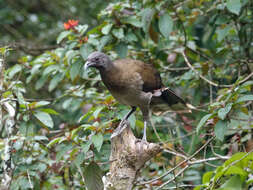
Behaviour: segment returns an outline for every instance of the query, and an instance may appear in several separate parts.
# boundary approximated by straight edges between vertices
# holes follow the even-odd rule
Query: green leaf
[[[74,161],[74,162],[79,168],[80,166],[84,161],[85,159],[85,155],[82,151],[80,154],[79,152]]]
[[[204,188],[204,187],[208,187],[205,185],[200,185],[196,186],[193,190],[200,190]]]
[[[197,129],[197,133],[199,133],[200,130],[205,123],[209,118],[213,116],[213,114],[208,114],[203,117],[202,118],[197,126],[196,131]]]
[[[232,103],[228,103],[225,107],[226,108],[220,108],[218,111],[218,117],[223,120],[225,119],[227,115],[230,111],[232,107],[233,104]]]
[[[217,39],[219,43],[220,42],[228,35],[230,29],[232,29],[228,26],[225,26],[227,27],[220,29],[222,28],[220,28],[216,30],[217,35]]]
[[[65,38],[72,33],[70,32],[72,31],[65,31],[61,32],[59,36],[57,38],[57,44],[58,44]]]
[[[99,41],[96,35],[90,35],[88,39],[88,44],[90,44],[94,46],[98,46],[99,45]]]
[[[71,66],[72,62],[77,55],[79,55],[79,51],[75,50],[74,50],[70,49],[72,50],[67,51],[66,55],[69,66],[70,64]]]
[[[127,44],[123,42],[119,43],[115,48],[115,50],[120,58],[125,58],[127,56],[128,48]]]
[[[240,178],[240,176],[236,175],[237,176],[233,176],[223,184],[220,188],[220,189],[229,190],[242,190],[242,182]]]
[[[84,153],[84,154],[88,152],[92,143],[93,142],[89,141],[88,142],[82,145],[81,144],[82,150]]]
[[[35,86],[35,89],[38,90],[42,88],[46,82],[48,78],[48,75],[44,75],[40,77],[38,81],[37,79]]]
[[[213,175],[213,171],[208,171],[210,172],[206,172],[203,176],[202,179],[202,183],[205,184],[205,183],[209,183]]]
[[[142,26],[145,33],[148,33],[149,29],[151,23],[155,12],[154,9],[150,8],[145,8],[142,13]]]
[[[162,15],[159,20],[159,29],[163,36],[167,39],[169,38],[171,31],[172,33],[173,25],[173,21],[169,14],[166,13]]]
[[[40,141],[43,140],[48,140],[46,141],[50,140],[45,136],[34,136],[34,140]]]
[[[84,25],[79,25],[74,28],[79,32],[80,36],[81,36],[87,31],[88,27],[88,25],[86,24]]]
[[[10,78],[12,78],[18,73],[22,70],[22,66],[18,64],[17,64],[13,66],[10,70],[8,74]]]
[[[221,141],[225,140],[224,139],[225,133],[227,129],[227,121],[219,120],[216,124],[214,128],[214,132],[217,138]]]
[[[102,171],[98,165],[94,162],[92,162],[85,168],[84,173],[85,184],[88,190],[103,190],[102,172]]]
[[[92,142],[96,148],[99,153],[101,148],[102,147],[103,141],[103,136],[100,132],[99,134],[96,134],[91,137]]]
[[[87,43],[83,45],[82,45],[80,49],[80,53],[83,59],[86,60],[89,55],[89,54],[93,52],[93,49],[91,45]]]
[[[126,35],[125,39],[129,42],[134,42],[138,41],[138,39],[136,35],[132,32],[128,32]]]
[[[103,107],[98,107],[93,113],[94,118],[98,118],[99,114],[105,107],[106,106],[101,106]]]
[[[240,0],[227,0],[227,7],[229,11],[238,15],[239,15],[241,8],[242,5]]]
[[[77,77],[80,72],[81,69],[83,65],[84,64],[80,61],[76,61],[75,63],[71,65],[70,72],[70,77],[72,81],[74,81],[76,77]]]
[[[50,115],[49,114],[44,112],[38,111],[39,112],[35,112],[34,115],[38,120],[46,126],[52,128],[53,128],[54,124],[52,119]]]
[[[27,105],[30,106],[34,105],[34,108],[38,108],[46,105],[48,105],[52,102],[46,101],[41,101],[37,102],[32,102],[29,104]]]
[[[111,35],[106,35],[108,36],[103,36],[100,40],[99,46],[97,47],[98,49],[98,51],[102,51],[103,47],[106,45],[113,39]]]
[[[232,175],[237,174],[241,176],[246,177],[247,176],[247,172],[241,168],[236,166],[230,166],[226,171],[224,175]]]
[[[69,156],[68,151],[72,150],[73,149],[73,145],[71,144],[60,144],[57,146],[58,150],[56,154],[56,160],[58,161],[63,157],[66,155],[67,156]]]
[[[135,16],[129,16],[125,18],[124,18],[121,20],[123,23],[127,23],[139,28],[142,27],[142,23],[140,19],[139,19]]]
[[[37,163],[36,169],[41,172],[43,172],[47,169],[47,165],[43,163],[39,163],[38,165]]]
[[[61,140],[65,137],[59,137],[52,139],[47,145],[47,147],[51,148],[54,144],[59,143],[61,141],[63,141]]]
[[[64,109],[68,109],[72,102],[73,102],[73,98],[69,98],[65,100],[62,104],[62,108]]]
[[[29,189],[30,187],[30,183],[26,177],[24,176],[20,176],[17,181],[18,181],[18,183],[21,188],[19,189]]]
[[[91,115],[92,115],[95,109],[95,107],[91,107],[93,108],[89,108],[91,109],[81,117],[80,116],[79,122],[81,122],[86,119]]]
[[[57,86],[59,83],[60,82],[62,81],[65,75],[65,73],[59,73],[55,75],[50,82],[48,88],[49,92],[53,91]]]
[[[55,71],[58,71],[59,67],[59,65],[57,65],[53,64],[55,65],[51,65],[45,68],[47,69],[44,70],[42,75],[47,75]]]
[[[224,166],[227,166],[233,162],[237,160],[239,160],[243,158],[246,154],[247,153],[241,152],[237,152],[239,153],[235,153],[229,160],[225,161]]]
[[[113,24],[110,23],[106,25],[102,28],[102,31],[101,29],[102,34],[107,35],[108,35],[113,25]]]
[[[253,95],[245,95],[237,99],[236,103],[238,103],[248,101],[253,101]]]
[[[48,113],[54,115],[59,115],[59,113],[54,110],[50,108],[45,108],[47,109],[39,109],[43,112]]]
[[[112,33],[116,38],[120,39],[123,39],[124,37],[124,32],[123,28],[118,28],[120,29],[114,29],[113,28]]]

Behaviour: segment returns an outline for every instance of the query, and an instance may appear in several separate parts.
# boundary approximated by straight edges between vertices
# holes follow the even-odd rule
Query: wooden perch
[[[131,130],[129,122],[121,123],[112,135],[111,140],[111,153],[110,160],[112,161],[110,166],[110,170],[104,178],[104,185],[106,190],[130,190],[132,189],[137,176],[141,168],[144,166],[145,162],[149,160],[162,150],[160,145],[153,143],[149,143],[136,138]]]

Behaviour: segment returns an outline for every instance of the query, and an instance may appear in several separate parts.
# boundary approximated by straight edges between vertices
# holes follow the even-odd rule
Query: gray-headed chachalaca
[[[159,72],[150,64],[146,64],[142,61],[130,59],[120,59],[115,61],[111,61],[109,57],[105,54],[101,52],[92,52],[88,57],[85,66],[86,70],[89,67],[94,67],[99,70],[102,80],[105,85],[114,97],[117,100],[121,103],[132,107],[131,111],[124,117],[122,121],[127,120],[132,113],[136,110],[136,107],[139,107],[142,112],[144,121],[144,129],[143,140],[146,141],[146,131],[147,123],[149,119],[149,110],[155,107],[166,104],[166,106],[171,106],[174,104],[181,103],[191,108],[190,104],[186,104],[184,100],[177,95],[170,89],[163,86]]]

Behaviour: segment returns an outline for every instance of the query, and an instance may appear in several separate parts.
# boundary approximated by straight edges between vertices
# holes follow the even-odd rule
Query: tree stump
[[[149,160],[162,150],[161,149],[160,145],[153,143],[149,143],[136,138],[131,130],[129,122],[124,122],[118,126],[118,128],[114,132],[111,137],[111,152],[110,159],[111,161],[110,170],[104,178],[104,189],[109,190],[130,190],[132,189],[137,176],[141,168],[144,166],[145,162]]]

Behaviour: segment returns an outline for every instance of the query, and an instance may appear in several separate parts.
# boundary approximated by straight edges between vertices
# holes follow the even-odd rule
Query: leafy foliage
[[[189,157],[211,136],[215,134],[216,138],[205,150],[195,155],[194,159],[204,159],[204,162],[191,166],[175,182],[178,187],[186,185],[198,186],[194,189],[243,189],[252,185],[252,154],[242,153],[252,151],[252,78],[253,63],[252,1],[246,0],[208,1],[127,1],[123,0],[108,4],[99,14],[93,28],[85,18],[83,8],[96,2],[88,1],[80,6],[73,1],[69,1],[76,11],[70,15],[79,17],[81,23],[68,30],[51,29],[55,32],[51,36],[49,26],[58,22],[58,15],[51,20],[40,12],[35,14],[47,27],[44,32],[43,23],[32,29],[31,34],[26,40],[33,39],[40,33],[42,42],[47,36],[51,39],[46,42],[57,46],[35,54],[29,49],[22,48],[24,56],[15,58],[15,65],[9,58],[15,53],[8,47],[1,47],[1,54],[5,61],[4,79],[1,91],[0,161],[3,165],[6,158],[5,151],[9,123],[15,122],[15,129],[10,139],[12,146],[11,158],[14,165],[11,189],[83,189],[83,187],[101,189],[102,185],[101,177],[109,169],[110,135],[129,108],[116,102],[100,81],[99,75],[93,70],[87,71],[83,70],[84,62],[91,52],[97,50],[106,52],[112,59],[128,57],[142,60],[153,65],[160,71],[164,84],[174,90],[197,108],[192,114],[183,114],[183,110],[165,113],[161,116],[152,115],[152,121],[158,133],[152,133],[151,126],[148,132],[148,140],[154,142],[162,141],[165,148],[181,153],[174,156],[164,152],[149,162],[142,173],[142,180],[147,180],[155,176],[159,176],[183,160],[180,154]],[[141,116],[138,112],[129,119],[136,135],[140,138],[143,125]],[[174,177],[173,173],[150,184],[152,186],[158,186]],[[25,25],[17,29],[27,37],[30,24]],[[16,113],[14,118],[3,103],[7,101]],[[2,18],[7,18],[9,14],[16,16],[13,12],[0,12]],[[219,157],[233,156],[224,163]],[[94,12],[89,10],[87,18],[94,18]],[[30,12],[28,2],[23,12]],[[9,34],[4,39],[17,39]],[[169,188],[174,186],[170,183],[164,186]],[[145,188],[139,184],[136,189]],[[19,48],[11,47],[19,52]],[[3,178],[3,168],[0,177]],[[61,10],[68,16],[67,11]],[[189,60],[185,60],[184,53]],[[99,168],[104,168],[102,173]],[[71,18],[64,16],[66,20]]]

